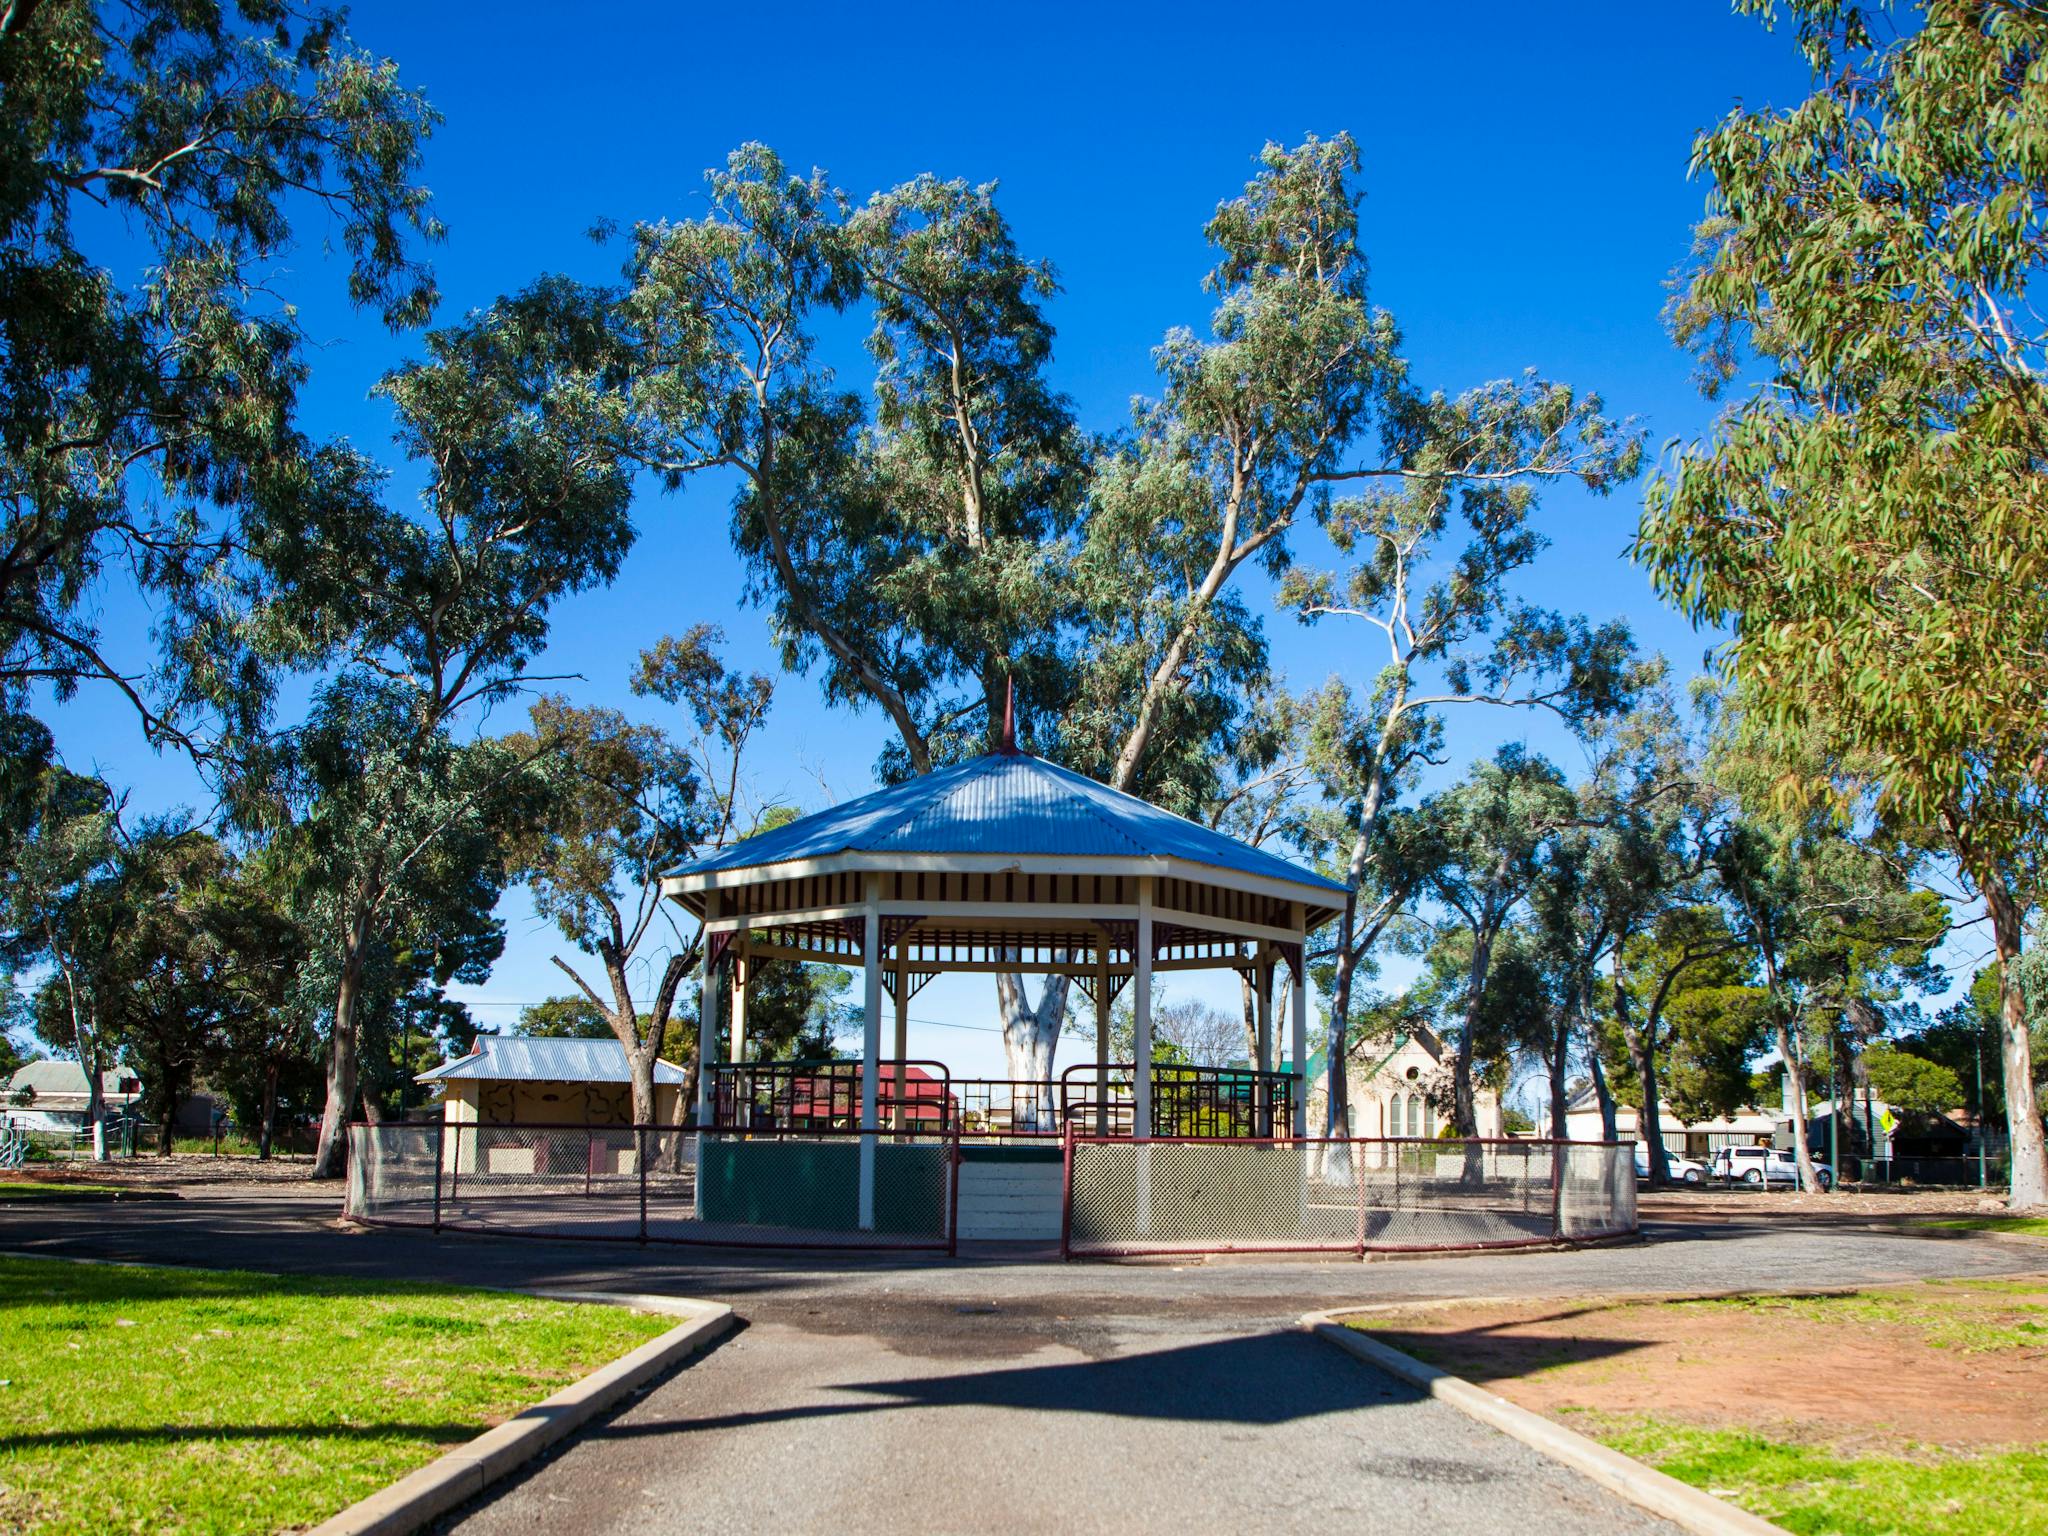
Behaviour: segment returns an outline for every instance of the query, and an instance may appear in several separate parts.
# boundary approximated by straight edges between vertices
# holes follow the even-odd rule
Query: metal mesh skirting
[[[1277,1140],[1252,1141],[1074,1138],[1070,1142],[1064,1248],[1070,1256],[1247,1251],[1393,1251],[1510,1246],[1616,1236],[1635,1231],[1634,1179],[1628,1146],[1524,1141]]]
[[[699,1201],[698,1134],[675,1127],[517,1126],[413,1123],[352,1127],[347,1213],[358,1222],[520,1236],[735,1246],[945,1248],[951,1244],[954,1149],[951,1140],[912,1141],[874,1136],[875,1197],[872,1221],[864,1225],[860,1205],[861,1137],[707,1132],[702,1137],[702,1197]]]

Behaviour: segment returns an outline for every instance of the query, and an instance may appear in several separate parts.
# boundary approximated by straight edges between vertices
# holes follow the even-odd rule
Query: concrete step
[[[1063,1207],[1063,1167],[1058,1163],[1028,1162],[968,1162],[960,1168],[959,1197],[959,1237],[970,1240],[1024,1241],[1057,1239],[1060,1231]]]

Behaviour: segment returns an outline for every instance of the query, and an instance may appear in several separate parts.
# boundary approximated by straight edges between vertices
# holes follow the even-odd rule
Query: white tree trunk
[[[1059,1130],[1059,1115],[1053,1076],[1057,1046],[1066,1011],[1070,979],[1064,976],[1048,976],[1036,1006],[1031,1005],[1022,975],[1004,973],[996,977],[1007,1069],[1014,1085],[1013,1128],[1021,1130]]]

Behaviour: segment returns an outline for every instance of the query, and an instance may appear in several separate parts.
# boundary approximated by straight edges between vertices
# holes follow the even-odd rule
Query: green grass
[[[1963,1456],[1842,1456],[1823,1447],[1787,1443],[1746,1432],[1689,1427],[1655,1419],[1610,1420],[1581,1413],[1573,1421],[1603,1443],[1797,1533],[1833,1536],[2044,1536],[2048,1531],[2048,1448]]]
[[[212,1155],[217,1150],[211,1136],[197,1136],[175,1135],[172,1151],[179,1154],[197,1154]],[[255,1157],[258,1149],[254,1140],[237,1134],[223,1137],[217,1148],[222,1157]],[[157,1150],[157,1144],[152,1140],[137,1149],[144,1156],[153,1155]]]
[[[2048,1236],[2048,1216],[2014,1216],[1986,1215],[1943,1220],[1929,1223],[1933,1227],[1958,1230],[2016,1233],[2028,1235]]]
[[[673,1320],[615,1309],[449,1287],[98,1265],[0,1257],[0,1531],[48,1536],[133,1530],[173,1536],[272,1531],[316,1522],[672,1326]]]
[[[1902,1291],[1880,1291],[1794,1296],[1746,1296],[1670,1302],[1673,1306],[1743,1310],[1763,1314],[1779,1314],[1802,1323],[1914,1328],[1932,1346],[1969,1353],[2048,1348],[2048,1305],[2022,1300],[1998,1310],[1945,1304],[1945,1290],[2002,1291],[2012,1294],[2039,1294],[2044,1289],[2042,1281],[1976,1283],[1937,1281]]]

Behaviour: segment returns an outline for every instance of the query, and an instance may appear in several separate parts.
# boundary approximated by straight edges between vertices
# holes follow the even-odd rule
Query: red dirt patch
[[[1749,1429],[1796,1441],[1821,1441],[1851,1454],[1907,1454],[1933,1446],[1968,1449],[2048,1443],[2048,1290],[2039,1276],[2009,1281],[1940,1281],[1833,1296],[1744,1298],[1733,1301],[1531,1302],[1364,1314],[1375,1336],[1542,1413],[1645,1414],[1703,1427]]]

